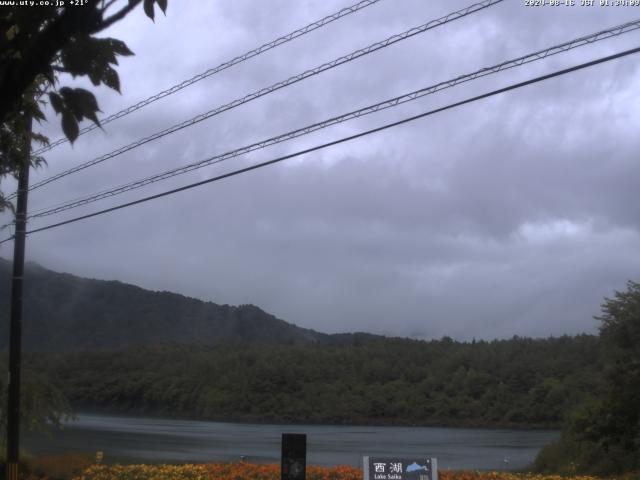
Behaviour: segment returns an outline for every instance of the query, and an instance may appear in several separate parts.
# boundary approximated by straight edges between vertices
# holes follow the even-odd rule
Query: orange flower
[[[112,466],[102,465],[95,465],[85,470],[82,474],[73,480],[280,480],[280,466],[276,464],[256,464],[241,462],[239,463],[218,463],[199,465],[116,465]],[[460,471],[447,471],[439,471],[439,480],[598,480],[592,477],[563,477],[548,475],[539,475],[528,473]],[[307,467],[307,480],[362,480],[362,471],[359,467],[345,466],[326,467],[311,465]]]

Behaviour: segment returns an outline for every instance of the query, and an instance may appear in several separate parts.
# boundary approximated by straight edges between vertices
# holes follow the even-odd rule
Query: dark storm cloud
[[[118,279],[225,303],[254,303],[286,320],[323,331],[365,331],[423,337],[485,338],[595,331],[599,302],[639,272],[640,208],[634,199],[640,173],[636,155],[638,59],[633,57],[453,110],[389,131],[162,200],[30,237],[29,257],[52,268],[93,277]],[[508,0],[493,8],[434,30],[272,94],[33,193],[31,208],[46,206],[212,155],[629,20],[635,8],[525,8],[522,1]],[[55,149],[48,157],[51,167],[33,176],[40,179],[358,48],[466,6],[468,2],[383,2],[216,76],[80,139],[74,148]],[[345,6],[344,2],[216,2],[171,6],[167,16],[151,25],[140,12],[114,27],[113,36],[125,39],[138,55],[121,63],[124,96],[99,91],[101,108],[109,113],[213,66],[259,44]],[[635,46],[640,36],[633,33],[448,90],[409,104],[151,187],[98,205],[104,207],[360,131],[534,76]],[[92,206],[55,219],[93,211]]]

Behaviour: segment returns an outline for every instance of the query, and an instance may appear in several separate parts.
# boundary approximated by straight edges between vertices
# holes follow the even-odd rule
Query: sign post
[[[305,480],[306,474],[306,434],[289,434],[283,433],[282,438],[281,471],[281,480]]]
[[[364,480],[438,480],[437,463],[437,458],[413,457],[415,458],[377,457],[363,456],[363,476]]]

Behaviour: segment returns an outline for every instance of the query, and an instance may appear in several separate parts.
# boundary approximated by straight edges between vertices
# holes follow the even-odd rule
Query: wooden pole
[[[23,156],[20,160],[17,197],[12,282],[10,312],[10,334],[9,359],[7,425],[7,453],[6,476],[7,480],[19,480],[19,452],[20,418],[21,359],[23,295],[23,286],[26,228],[26,221],[31,145],[31,118],[27,115],[25,142],[23,152]]]

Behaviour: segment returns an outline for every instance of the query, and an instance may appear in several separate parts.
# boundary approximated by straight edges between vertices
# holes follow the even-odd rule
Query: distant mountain
[[[330,335],[298,327],[277,318],[252,305],[230,306],[206,302],[174,293],[149,291],[136,286],[115,281],[94,280],[51,271],[36,264],[28,263],[26,269],[23,333],[23,347],[30,351],[61,351],[99,349],[167,344],[208,345],[232,342],[273,345],[339,344],[367,342],[377,336],[366,334],[352,334]],[[0,350],[7,349],[11,266],[10,262],[0,258]]]

